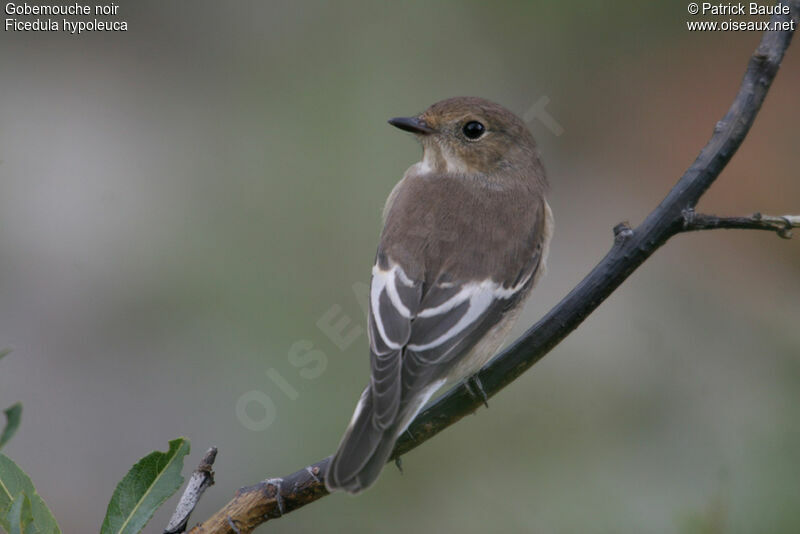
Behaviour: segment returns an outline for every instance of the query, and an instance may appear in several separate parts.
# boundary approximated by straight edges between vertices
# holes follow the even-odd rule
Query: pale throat
[[[446,147],[443,147],[437,143],[425,143],[423,146],[423,156],[422,160],[412,166],[409,170],[413,170],[416,174],[424,175],[434,173],[463,174],[470,174],[475,171],[470,167],[460,158],[454,153]]]

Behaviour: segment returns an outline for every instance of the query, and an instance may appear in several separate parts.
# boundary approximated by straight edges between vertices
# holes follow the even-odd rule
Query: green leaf
[[[190,451],[190,442],[184,438],[179,438],[169,442],[169,449],[166,453],[157,451],[146,456],[136,463],[117,486],[111,498],[101,530],[101,534],[136,534],[141,531],[161,504],[174,493],[182,484],[184,479],[181,473],[184,458]]]
[[[55,519],[45,503],[36,491],[29,477],[11,460],[0,452],[0,526],[8,532],[12,530],[7,518],[18,496],[24,493],[30,501],[30,510],[36,530],[29,530],[33,532],[44,534],[61,534]],[[21,513],[25,516],[24,504]]]
[[[24,493],[22,493],[16,497],[11,506],[5,519],[9,527],[7,532],[10,534],[21,534],[24,528],[22,524],[23,520],[23,507],[27,498]],[[30,517],[30,521],[32,521],[32,517]]]
[[[20,422],[22,410],[22,404],[18,402],[7,409],[4,412],[7,422],[0,436],[0,449],[8,442],[18,429]]]
[[[9,534],[35,534],[39,532],[33,523],[32,507],[30,499],[24,493],[20,493],[14,501],[6,517],[9,525]]]

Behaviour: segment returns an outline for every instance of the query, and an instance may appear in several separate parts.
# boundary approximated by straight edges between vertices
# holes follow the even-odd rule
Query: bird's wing
[[[503,283],[487,278],[482,280],[454,281],[444,272],[434,274],[432,284],[410,278],[399,264],[379,252],[373,271],[370,294],[369,331],[371,358],[371,387],[373,407],[373,423],[379,428],[387,428],[395,422],[398,412],[419,401],[419,397],[432,394],[431,385],[445,378],[460,356],[474,346],[528,291],[540,268],[543,252],[544,213],[540,222],[529,236],[530,249],[526,260],[522,260],[516,277]]]
[[[379,428],[386,428],[394,422],[401,400],[401,388],[403,353],[411,335],[411,325],[415,318],[422,298],[423,282],[410,279],[399,265],[392,265],[388,269],[382,268],[380,259],[373,268],[370,291],[368,324],[371,358],[371,368],[370,387],[372,392],[373,410],[373,422]]]

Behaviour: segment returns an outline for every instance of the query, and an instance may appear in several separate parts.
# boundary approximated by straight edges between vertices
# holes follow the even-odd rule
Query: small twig
[[[683,211],[684,220],[683,231],[693,231],[715,229],[748,229],[774,231],[781,237],[789,240],[792,236],[792,228],[800,228],[800,216],[793,215],[779,216],[764,215],[759,213],[743,217],[719,217],[714,215],[700,214],[690,209]]]
[[[214,473],[212,469],[217,453],[217,447],[211,447],[205,454],[197,468],[193,473],[187,486],[163,534],[179,534],[185,532],[188,521],[190,516],[206,489],[214,484]]]

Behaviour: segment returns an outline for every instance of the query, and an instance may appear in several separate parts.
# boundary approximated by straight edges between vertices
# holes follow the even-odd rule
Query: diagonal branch
[[[578,326],[636,269],[671,237],[684,231],[702,229],[698,224],[711,221],[703,218],[687,223],[684,213],[690,213],[701,197],[716,179],[745,138],[762,104],[792,37],[792,31],[767,31],[749,62],[738,93],[725,117],[716,124],[711,138],[697,158],[664,199],[636,229],[624,223],[614,228],[615,239],[612,248],[593,270],[557,305],[510,346],[486,365],[477,375],[489,398],[509,384],[544,356]],[[239,489],[231,501],[205,522],[191,530],[190,534],[248,533],[263,522],[283,515],[327,495],[323,480],[329,460],[327,458],[281,479],[269,479],[253,486]],[[399,457],[474,411],[483,403],[483,398],[477,398],[463,383],[450,390],[418,416],[396,445],[393,458]],[[772,18],[772,23],[793,21],[796,25],[800,11],[800,0],[782,0],[781,4],[791,6],[791,16],[777,15]],[[729,222],[720,221],[716,227],[731,227]]]

